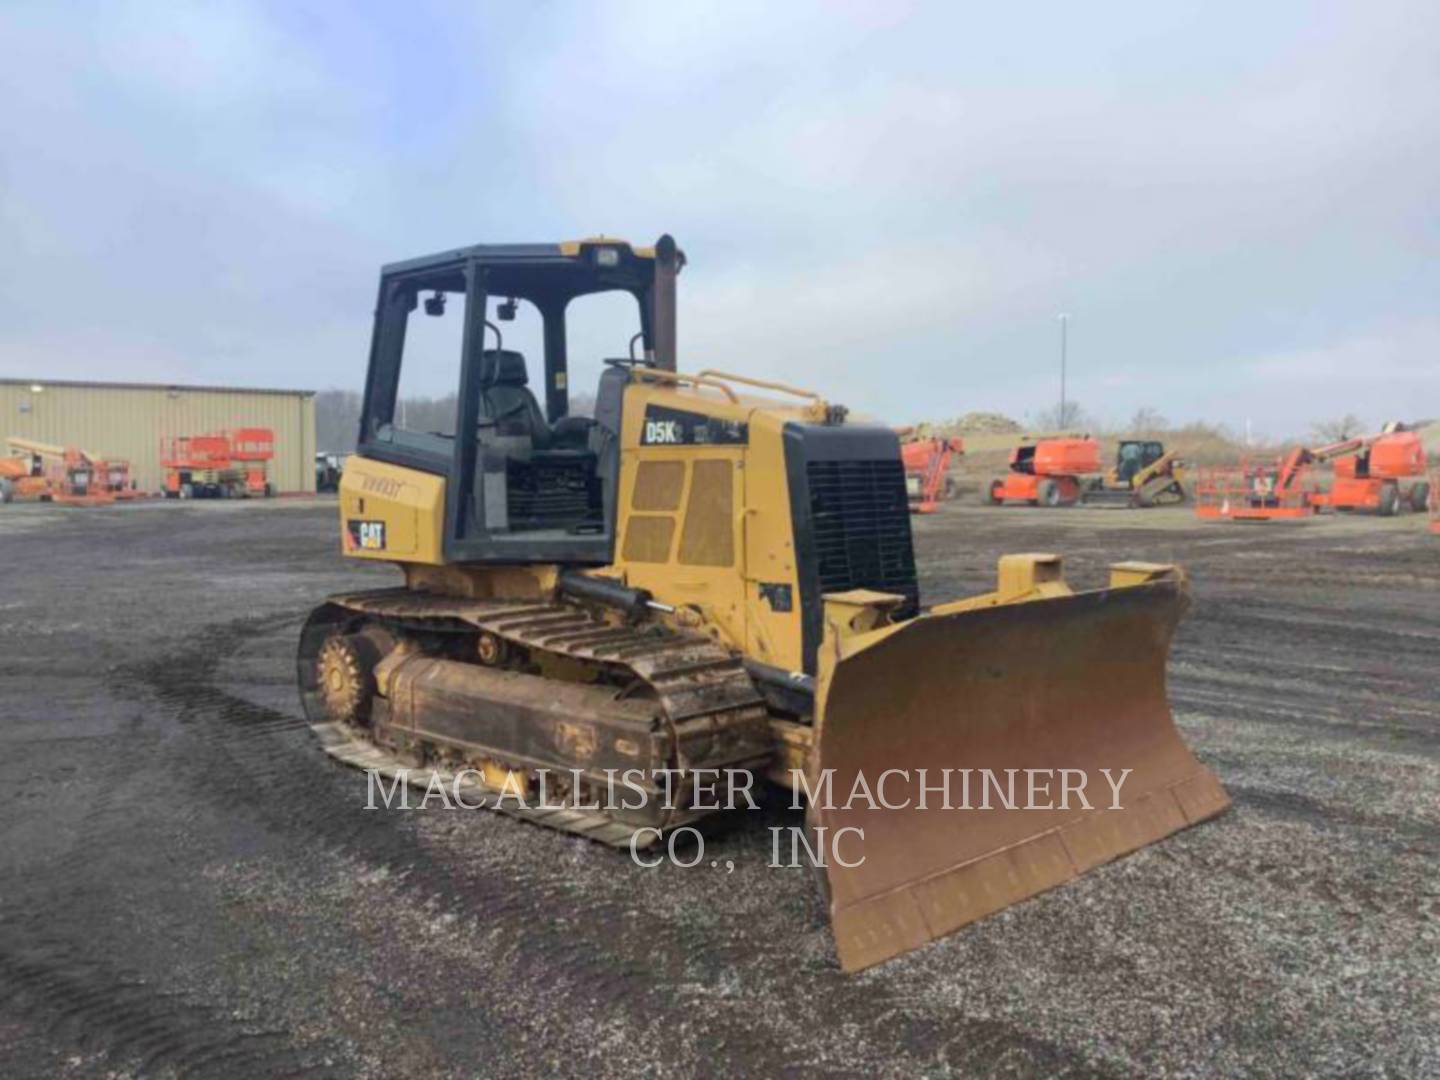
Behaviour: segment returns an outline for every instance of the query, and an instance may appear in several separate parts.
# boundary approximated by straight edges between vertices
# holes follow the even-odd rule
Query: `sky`
[[[1370,424],[1440,415],[1440,8],[1436,3],[907,3],[587,2],[344,5],[332,3],[6,3],[0,18],[0,377],[109,379],[325,389],[361,386],[379,265],[468,243],[675,235],[690,260],[680,282],[681,369],[716,368],[813,387],[854,410],[900,423],[985,410],[1033,420],[1059,396],[1059,314],[1068,314],[1068,394],[1098,421],[1121,425],[1139,408],[1278,437],[1350,412]],[[593,382],[600,357],[624,354],[627,334],[608,311],[573,335],[572,386]],[[414,392],[445,393],[455,377],[442,363],[406,374]]]

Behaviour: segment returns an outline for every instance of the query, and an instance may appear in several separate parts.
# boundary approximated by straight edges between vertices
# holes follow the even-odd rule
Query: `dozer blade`
[[[822,661],[817,698],[816,744],[811,766],[812,792],[830,769],[831,796],[811,799],[809,823],[840,858],[858,867],[826,859],[832,920],[841,965],[850,972],[909,951],[1222,811],[1230,801],[1213,774],[1193,757],[1174,727],[1166,697],[1165,668],[1173,632],[1187,602],[1183,580],[1162,581],[916,618],[904,624],[826,643],[841,656],[833,666]],[[858,776],[875,799],[853,799]],[[1104,769],[1121,785],[1117,809]],[[1000,796],[1013,775],[1013,810]],[[836,833],[846,827],[863,829],[863,837]],[[1027,785],[1033,776],[1039,794],[1030,800]],[[938,790],[948,774],[950,791]]]

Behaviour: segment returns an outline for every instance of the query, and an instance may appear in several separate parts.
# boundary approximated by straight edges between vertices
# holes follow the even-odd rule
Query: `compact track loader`
[[[1186,604],[1185,576],[1174,566],[1120,562],[1102,590],[1072,591],[1054,555],[1006,555],[992,593],[926,607],[918,589],[903,465],[894,431],[847,421],[845,410],[807,391],[715,371],[677,372],[675,283],[684,258],[668,235],[648,249],[613,240],[463,248],[383,268],[358,446],[340,479],[340,529],[345,556],[398,564],[404,585],[333,596],[312,613],[302,633],[297,666],[303,706],[326,751],[343,762],[418,784],[463,780],[470,798],[511,816],[631,849],[719,810],[714,777],[767,778],[807,795],[807,831],[821,849],[840,963],[849,971],[881,962],[1222,810],[1228,797],[1178,737],[1167,706],[1164,675],[1171,636]],[[566,308],[576,298],[607,290],[633,296],[639,354],[606,361],[591,417],[569,414]],[[461,319],[455,423],[447,433],[406,429],[396,398],[412,318]],[[988,770],[992,781],[1041,774],[1072,789],[1030,810],[968,792],[972,770]],[[499,322],[532,304],[543,323],[543,358],[534,366],[503,342]],[[1128,777],[1118,801],[1100,769]],[[533,371],[545,389],[543,410],[528,385]],[[621,800],[608,797],[618,774],[628,777]],[[853,796],[857,787],[878,793],[882,807]]]
[[[1183,503],[1186,499],[1181,463],[1175,451],[1166,451],[1162,442],[1153,440],[1127,439],[1117,444],[1115,464],[1082,492],[1082,503],[1087,506],[1122,508],[1149,508],[1154,506]]]

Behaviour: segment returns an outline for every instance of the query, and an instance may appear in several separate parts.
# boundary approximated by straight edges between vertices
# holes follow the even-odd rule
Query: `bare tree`
[[[1145,406],[1137,410],[1130,420],[1128,427],[1129,432],[1133,434],[1140,434],[1153,433],[1169,429],[1169,421],[1153,407]]]
[[[1320,443],[1334,443],[1355,437],[1364,431],[1364,426],[1361,420],[1353,414],[1346,414],[1341,418],[1313,423],[1310,430],[1313,440]]]
[[[1091,424],[1091,419],[1077,402],[1066,401],[1063,408],[1057,405],[1038,414],[1035,422],[1038,429],[1046,431],[1056,431],[1088,428]]]
[[[353,451],[358,431],[362,402],[361,395],[356,391],[337,389],[329,389],[315,393],[316,432],[316,448],[318,452],[333,453],[347,453]]]

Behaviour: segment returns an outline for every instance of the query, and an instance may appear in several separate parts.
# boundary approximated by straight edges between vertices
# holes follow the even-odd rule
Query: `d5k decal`
[[[745,445],[748,441],[748,426],[743,422],[719,419],[696,413],[649,404],[646,409],[640,444],[646,446],[713,445]]]

